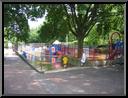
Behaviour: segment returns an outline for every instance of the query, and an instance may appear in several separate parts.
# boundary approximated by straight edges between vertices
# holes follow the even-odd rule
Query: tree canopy
[[[18,39],[16,40],[24,41],[26,42],[29,36],[28,31],[29,33],[30,28],[29,30],[28,19],[34,20],[39,17],[41,17],[45,14],[42,14],[45,12],[41,9],[40,8],[39,4],[4,4],[4,27],[6,31],[5,36],[6,37],[12,39],[10,38],[15,37]]]
[[[44,23],[38,32],[39,36],[38,36],[40,41],[43,42],[47,42],[52,41],[56,39],[60,39],[60,41],[65,41],[66,34],[70,35],[70,32],[75,36],[78,42],[78,57],[81,57],[82,52],[83,48],[83,43],[84,39],[88,37],[89,33],[95,31],[99,36],[103,37],[108,36],[110,31],[114,31],[123,32],[124,24],[124,19],[123,21],[124,15],[124,5],[122,4],[5,4],[4,7],[4,18],[4,26],[7,33],[5,36],[11,35],[9,36],[14,36],[18,39],[25,41],[27,41],[27,37],[29,36],[28,31],[29,33],[28,19],[35,20],[35,19],[43,16],[46,15],[46,19]]]
[[[81,57],[81,55],[83,47],[83,41],[89,34],[93,28],[94,26],[99,36],[108,36],[109,32],[113,30],[118,31],[122,31],[124,26],[123,15],[124,11],[123,6],[123,4],[53,4],[49,4],[48,6],[47,4],[46,10],[48,14],[46,20],[48,21],[42,27],[39,31],[41,35],[41,37],[47,37],[46,32],[49,32],[48,38],[47,39],[49,40],[54,38],[55,35],[55,39],[56,38],[61,36],[60,33],[64,32],[64,34],[62,36],[64,36],[70,32],[75,36],[78,41],[78,57]],[[50,31],[46,28],[48,27],[51,31]],[[44,27],[46,30],[46,31],[43,29]],[[49,24],[49,28],[48,26]]]

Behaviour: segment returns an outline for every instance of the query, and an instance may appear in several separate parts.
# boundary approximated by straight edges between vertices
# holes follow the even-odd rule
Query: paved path
[[[0,64],[0,98],[2,94],[2,66]]]
[[[112,68],[102,68],[98,69],[92,68],[85,68],[60,72],[48,73],[42,74],[37,72],[30,67],[23,61],[18,57],[14,55],[9,57],[5,56],[4,66],[4,91],[5,95],[16,94],[31,94],[29,95],[36,94],[106,94],[119,95],[123,95],[124,93],[124,75],[123,70],[119,70]]]

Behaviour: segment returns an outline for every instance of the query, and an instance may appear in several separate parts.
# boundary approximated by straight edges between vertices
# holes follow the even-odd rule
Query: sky
[[[29,19],[28,18],[28,22],[30,29],[35,29],[41,25],[43,25],[43,23],[45,20],[45,18],[47,14],[47,11],[44,16],[41,18],[37,18],[37,20],[36,21],[32,21]]]
[[[35,21],[31,21],[29,18],[28,22],[30,29],[35,29],[36,28],[42,24],[43,24],[43,23],[45,19],[45,17],[41,18],[39,18]]]

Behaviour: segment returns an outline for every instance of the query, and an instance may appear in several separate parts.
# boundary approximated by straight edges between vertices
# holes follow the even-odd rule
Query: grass
[[[41,72],[38,70],[31,64],[21,55],[16,51],[15,50],[16,55],[17,55],[28,65],[37,72],[41,73],[45,73],[43,72]]]
[[[52,69],[52,64],[47,64],[49,63],[38,61],[34,61],[36,62],[32,62],[37,68],[37,66],[40,67],[41,70],[44,69],[47,71],[48,70],[52,70],[53,68]]]
[[[80,60],[78,58],[74,57],[68,57],[69,59],[69,65],[72,66],[80,66]]]

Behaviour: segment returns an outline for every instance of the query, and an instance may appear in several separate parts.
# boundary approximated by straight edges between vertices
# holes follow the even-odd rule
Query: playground
[[[57,40],[51,44],[43,43],[33,43],[19,46],[18,52],[16,52],[20,55],[35,68],[40,71],[45,71],[62,69],[81,66],[81,62],[82,64],[81,60],[84,59],[83,65],[82,66],[88,67],[89,66],[96,67],[94,66],[99,67],[111,66],[117,64],[118,64],[123,66],[124,48],[123,40],[121,40],[121,36],[120,33],[116,32],[114,32],[110,35],[110,39],[108,41],[109,44],[106,46],[98,46],[94,48],[84,47],[83,48],[85,56],[86,57],[77,58],[77,46],[73,45],[72,46],[65,43],[60,42]]]
[[[125,4],[74,4],[76,3],[60,4],[7,4],[5,3],[3,7],[4,18],[4,78],[4,91],[6,95],[13,94],[78,94],[102,94],[123,95],[125,84],[124,77],[126,68],[124,60],[125,56],[124,46],[125,44],[125,33],[124,29],[125,25],[124,18],[124,12]]]

